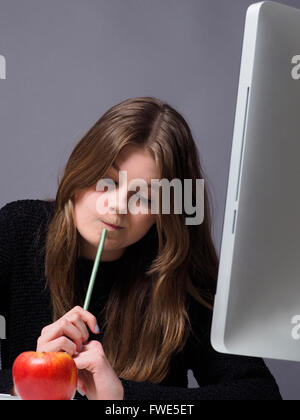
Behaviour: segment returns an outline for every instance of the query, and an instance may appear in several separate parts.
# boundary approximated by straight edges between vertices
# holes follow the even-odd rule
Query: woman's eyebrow
[[[115,170],[120,171],[120,169],[118,165],[114,162],[113,164],[112,162],[112,166]],[[149,184],[147,183],[148,188],[151,188],[151,184]]]

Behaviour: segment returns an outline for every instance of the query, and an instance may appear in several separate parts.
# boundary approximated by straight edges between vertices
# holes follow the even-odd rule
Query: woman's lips
[[[101,220],[101,222],[105,225],[111,230],[120,230],[124,228],[122,227],[120,227],[115,225],[109,224]]]

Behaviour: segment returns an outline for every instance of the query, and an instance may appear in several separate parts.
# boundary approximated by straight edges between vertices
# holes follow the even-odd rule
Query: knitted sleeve
[[[15,237],[14,230],[14,224],[12,208],[12,203],[9,203],[0,209],[0,317],[0,343],[6,338],[6,330],[8,309],[7,305],[8,301],[9,286],[12,266],[13,262],[14,242]],[[12,386],[11,369],[0,369],[0,392],[8,393]],[[1,354],[1,346],[0,348],[0,356]]]

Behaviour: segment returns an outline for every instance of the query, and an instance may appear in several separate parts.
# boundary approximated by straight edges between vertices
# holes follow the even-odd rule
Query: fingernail
[[[97,334],[101,333],[100,332],[100,329],[98,325],[97,323],[94,329]]]

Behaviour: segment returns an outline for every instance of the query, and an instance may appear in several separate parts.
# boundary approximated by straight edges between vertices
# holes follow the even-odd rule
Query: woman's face
[[[133,194],[139,194],[139,190],[133,191],[128,191],[128,186],[130,181],[138,178],[144,180],[147,184],[151,184],[151,179],[160,179],[160,175],[157,168],[154,160],[148,152],[128,144],[119,154],[112,168],[110,168],[105,177],[113,180],[116,186],[116,200],[110,201],[105,212],[103,210],[99,211],[99,197],[104,194],[108,199],[113,192],[101,191],[97,191],[96,186],[83,191],[75,196],[74,208],[75,212],[76,225],[79,235],[80,256],[93,260],[95,259],[96,254],[102,232],[105,227],[107,230],[106,237],[101,259],[103,261],[112,261],[121,257],[128,246],[140,240],[146,234],[156,221],[156,214],[151,214],[151,199],[150,188],[148,196],[140,193],[141,200],[139,205],[147,208],[147,214],[132,214],[127,206],[127,211],[123,215],[120,205],[124,210],[124,203],[128,204],[128,201]],[[126,171],[127,181],[124,185],[119,186],[119,171]],[[118,230],[113,230],[102,222],[105,222],[123,227]]]

